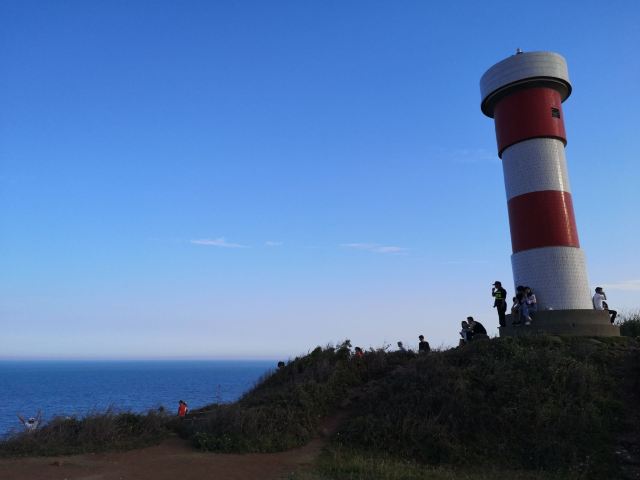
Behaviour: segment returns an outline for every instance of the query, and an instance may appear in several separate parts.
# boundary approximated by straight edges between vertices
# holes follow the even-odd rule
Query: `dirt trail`
[[[197,452],[186,442],[177,438],[170,439],[160,445],[126,452],[90,454],[58,457],[40,457],[17,459],[0,459],[0,480],[210,480],[265,480],[286,478],[289,474],[312,463],[319,454],[326,441],[326,436],[335,431],[342,418],[341,414],[324,421],[320,430],[325,435],[316,437],[305,446],[284,452],[268,454],[220,454]]]

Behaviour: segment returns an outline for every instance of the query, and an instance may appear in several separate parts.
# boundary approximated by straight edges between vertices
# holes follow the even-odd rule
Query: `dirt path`
[[[210,480],[265,480],[286,478],[289,474],[312,463],[319,454],[326,441],[326,436],[336,430],[342,416],[338,415],[322,423],[321,431],[325,434],[313,439],[305,446],[284,452],[269,454],[224,454],[204,453],[193,450],[185,441],[175,438],[168,440],[157,446],[125,452],[113,453],[88,454],[60,457],[41,457],[18,459],[0,459],[0,479],[5,480]]]

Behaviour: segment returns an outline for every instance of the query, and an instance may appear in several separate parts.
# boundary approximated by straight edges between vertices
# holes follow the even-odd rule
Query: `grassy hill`
[[[18,435],[0,443],[0,456],[49,455],[132,448],[156,443],[174,432],[190,440],[197,449],[222,452],[274,452],[301,446],[317,435],[323,421],[338,415],[341,421],[337,431],[333,432],[314,478],[377,478],[392,479],[497,478],[510,470],[509,478],[629,478],[638,459],[640,415],[636,412],[640,399],[640,341],[634,337],[588,338],[541,336],[478,341],[465,347],[421,355],[410,352],[367,351],[362,358],[353,357],[349,341],[336,346],[320,347],[287,363],[285,367],[266,375],[254,388],[233,404],[214,404],[192,413],[182,421],[160,412],[93,415],[83,419],[58,419],[31,434]]]
[[[179,426],[181,434],[191,439],[197,448],[216,451],[275,451],[302,445],[314,435],[322,419],[341,409],[347,412],[346,419],[331,440],[333,452],[389,458],[429,465],[485,466],[562,472],[579,477],[610,477],[620,464],[617,452],[638,445],[633,436],[638,418],[634,410],[640,399],[640,344],[633,338],[581,338],[545,337],[495,339],[477,342],[463,348],[421,355],[399,352],[369,351],[360,359],[351,356],[348,342],[336,347],[318,348],[306,356],[297,358],[265,379],[235,404],[210,406]],[[626,447],[620,443],[625,437],[630,444]]]

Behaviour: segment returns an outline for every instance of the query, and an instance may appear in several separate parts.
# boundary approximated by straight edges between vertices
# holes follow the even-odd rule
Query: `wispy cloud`
[[[617,282],[601,285],[605,289],[612,290],[635,291],[640,291],[640,279],[636,279],[634,280],[625,280]]]
[[[389,246],[372,243],[349,243],[347,244],[341,244],[340,247],[346,248],[369,251],[371,252],[385,254],[407,254],[408,249],[402,247],[394,246]]]
[[[443,161],[464,164],[498,163],[499,159],[496,152],[488,150],[484,148],[445,148],[441,147],[435,149],[435,154],[440,157]]]
[[[201,239],[191,240],[190,243],[198,245],[219,247],[222,248],[248,248],[248,246],[235,243],[228,242],[222,237],[214,239]]]
[[[461,260],[449,260],[441,262],[444,264],[451,265],[461,265],[480,264],[489,264],[488,260],[475,259],[477,260],[465,260],[459,259]]]
[[[266,241],[265,244],[265,246],[270,247],[278,247],[283,245],[283,242],[279,241]]]

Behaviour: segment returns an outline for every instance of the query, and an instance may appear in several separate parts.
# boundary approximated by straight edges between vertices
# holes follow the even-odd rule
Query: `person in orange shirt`
[[[188,412],[188,407],[187,403],[182,400],[180,400],[179,403],[178,412],[178,416],[181,417],[185,417],[185,416]]]

